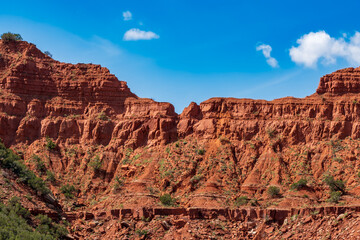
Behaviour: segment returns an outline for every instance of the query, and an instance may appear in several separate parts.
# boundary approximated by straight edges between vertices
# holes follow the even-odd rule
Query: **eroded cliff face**
[[[159,103],[149,99],[142,99],[133,94],[127,86],[126,82],[120,81],[105,68],[92,64],[67,64],[58,62],[45,55],[32,44],[24,42],[0,43],[0,74],[1,102],[0,106],[2,126],[0,136],[7,145],[23,142],[28,144],[37,139],[48,136],[60,142],[79,143],[95,143],[106,145],[114,138],[118,138],[120,145],[129,144],[136,148],[150,143],[168,143],[191,134],[200,139],[215,139],[221,136],[225,136],[231,140],[250,140],[259,135],[264,135],[268,129],[284,136],[287,143],[292,144],[330,138],[334,136],[342,139],[348,136],[358,138],[360,133],[358,124],[359,108],[357,104],[360,80],[359,69],[347,68],[322,77],[316,94],[303,99],[285,98],[272,101],[225,98],[212,98],[200,104],[191,103],[179,117],[170,103]]]
[[[115,210],[122,208],[153,207],[159,205],[159,196],[170,192],[180,207],[226,208],[235,206],[237,197],[247,197],[253,206],[289,208],[324,205],[329,195],[328,187],[323,183],[324,176],[329,175],[346,182],[347,195],[342,198],[345,204],[358,204],[359,181],[360,109],[360,68],[347,68],[322,77],[316,93],[303,99],[288,97],[271,101],[228,98],[213,98],[199,104],[192,103],[179,115],[175,113],[172,105],[138,97],[130,91],[125,82],[120,81],[105,68],[92,64],[72,64],[60,63],[45,55],[32,44],[24,42],[4,43],[0,41],[0,137],[6,145],[17,151],[31,168],[37,171],[34,155],[39,157],[48,171],[54,173],[56,181],[49,184],[53,192],[67,210],[74,211],[76,206],[93,213]],[[59,188],[67,182],[77,188],[76,199],[65,199]],[[282,197],[273,199],[267,195],[267,188],[272,185],[280,187]],[[291,190],[289,185],[301,179],[308,179],[307,187],[298,191]],[[54,149],[46,148],[47,138],[52,139],[58,146]]]
[[[13,42],[5,44],[0,41],[0,82],[1,96],[0,110],[2,114],[0,118],[1,129],[0,136],[8,146],[18,143],[30,144],[37,139],[47,136],[53,138],[59,143],[79,143],[83,144],[92,143],[107,145],[112,138],[117,138],[120,145],[126,143],[135,147],[158,141],[165,143],[176,139],[175,121],[177,117],[171,104],[167,103],[159,103],[149,99],[142,99],[133,94],[127,86],[126,82],[120,81],[105,68],[92,64],[67,64],[56,61],[45,55],[32,44],[24,42]]]

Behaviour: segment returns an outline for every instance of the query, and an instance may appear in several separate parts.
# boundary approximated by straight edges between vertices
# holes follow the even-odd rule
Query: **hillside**
[[[139,238],[160,239],[193,239],[290,238],[309,237],[310,232],[320,239],[342,228],[348,231],[338,233],[339,238],[359,236],[357,220],[360,209],[360,171],[359,167],[360,145],[360,68],[343,69],[322,77],[315,93],[305,98],[288,97],[271,101],[228,98],[212,98],[199,104],[191,103],[179,116],[170,103],[162,103],[139,97],[130,91],[126,82],[120,81],[104,67],[92,64],[70,64],[58,62],[38,50],[35,45],[22,41],[6,43],[0,40],[0,137],[7,148],[13,149],[38,176],[45,180],[61,209],[53,209],[70,221],[71,236],[80,239],[130,239]],[[40,204],[26,206],[44,211],[47,207]],[[297,231],[288,227],[298,223]],[[321,233],[313,229],[324,228]]]

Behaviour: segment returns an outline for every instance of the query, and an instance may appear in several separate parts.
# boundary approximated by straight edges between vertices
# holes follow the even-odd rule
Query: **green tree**
[[[280,193],[280,191],[279,187],[274,186],[270,186],[267,191],[268,195],[272,198],[278,197]]]
[[[10,33],[12,32],[6,32],[8,33],[4,33],[1,35],[1,39],[5,42],[7,43],[10,42],[19,41],[23,40],[20,34]]]

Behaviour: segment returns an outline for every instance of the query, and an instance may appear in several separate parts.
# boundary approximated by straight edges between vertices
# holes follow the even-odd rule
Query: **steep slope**
[[[292,208],[335,205],[337,201],[347,206],[360,204],[358,197],[359,187],[360,103],[360,68],[347,68],[325,76],[321,79],[316,93],[303,99],[288,97],[271,101],[228,98],[213,98],[199,104],[192,103],[179,115],[175,113],[172,105],[138,97],[130,91],[125,82],[120,81],[105,68],[92,64],[68,64],[55,61],[27,42],[15,42],[5,43],[0,40],[0,137],[6,145],[17,151],[24,159],[27,165],[45,179],[47,174],[53,174],[54,180],[48,183],[51,190],[74,221],[74,229],[83,228],[85,223],[77,218],[85,211],[92,218],[101,219],[112,226],[118,226],[108,219],[108,212],[117,212],[124,209],[135,215],[135,209],[147,207],[156,212],[164,194],[171,194],[170,205],[177,206],[180,210],[170,210],[171,215],[191,215],[189,211],[181,210],[188,207],[215,209],[214,214],[225,209],[242,206],[287,209]],[[345,182],[345,188],[336,202],[330,195],[331,185],[324,182],[325,177],[333,177],[335,182],[341,180]],[[79,238],[106,235],[100,228],[99,232],[79,231]],[[256,233],[247,235],[251,229],[262,230],[260,218],[253,228],[245,227],[242,236],[255,237]],[[279,188],[280,193],[272,195],[267,191],[271,186]],[[122,237],[134,233],[136,229],[132,227],[122,233]],[[138,231],[146,227],[137,216]],[[179,225],[179,233],[174,233],[173,237],[186,236]],[[290,186],[304,179],[306,183],[298,187]],[[178,218],[170,220],[175,227]],[[150,229],[162,223],[155,221]],[[165,231],[152,236],[165,236]],[[228,231],[224,236],[232,236]]]

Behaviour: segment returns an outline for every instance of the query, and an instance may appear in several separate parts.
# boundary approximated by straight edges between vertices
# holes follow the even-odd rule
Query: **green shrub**
[[[279,187],[274,186],[270,186],[267,191],[268,195],[272,198],[278,197],[280,193],[280,191]]]
[[[340,191],[343,195],[345,192],[345,185],[343,181],[341,180],[336,180],[332,177],[334,176],[327,175],[326,177],[325,175],[324,181],[329,187],[331,192],[333,192]]]
[[[31,195],[27,194],[26,196],[25,194],[25,198],[26,198],[30,201],[34,200],[33,199]]]
[[[74,192],[75,194],[77,190],[76,189],[73,185],[67,184],[65,185],[63,185],[60,189],[61,193],[62,192],[66,198],[71,199],[75,197]]]
[[[11,239],[15,240],[20,239],[47,240],[64,239],[68,232],[66,228],[60,224],[52,223],[51,218],[49,221],[48,219],[44,220],[44,217],[40,217],[40,223],[38,226],[34,225],[36,228],[36,232],[28,223],[30,215],[29,211],[22,206],[19,202],[19,199],[15,197],[11,199],[7,205],[0,203],[0,240]],[[52,226],[49,228],[42,228],[42,231],[38,231],[45,222],[46,223]]]
[[[20,202],[20,198],[15,196],[10,199],[8,203],[8,207],[17,215],[22,217],[26,219],[28,219],[30,215],[30,212],[22,206]]]
[[[49,234],[55,238],[56,239],[62,239],[67,236],[68,232],[66,228],[63,225],[59,224],[53,222],[52,219],[45,215],[41,215],[41,214],[37,216],[36,217],[36,218],[39,222],[39,224],[36,229],[37,232],[44,234]]]
[[[97,156],[99,155],[95,156],[95,158],[90,161],[89,164],[90,167],[93,168],[94,171],[96,171],[100,169],[102,165],[102,161],[101,161],[99,156]]]
[[[291,189],[295,190],[299,190],[304,187],[307,186],[307,180],[305,179],[300,179],[298,182],[294,183],[291,185]]]
[[[46,168],[45,164],[41,159],[39,156],[35,155],[33,155],[32,158],[35,162],[35,166],[37,171],[42,174],[46,172]]]
[[[46,173],[47,177],[46,175],[46,180],[50,182],[54,183],[56,180],[55,176],[51,171],[47,170]]]
[[[196,152],[200,155],[204,155],[205,154],[205,150],[204,149],[200,149]]]
[[[98,118],[98,119],[106,121],[109,120],[109,119],[105,112],[103,112],[103,111],[99,113]]]
[[[200,174],[196,174],[198,175],[194,175],[190,180],[191,183],[195,183],[199,182],[202,178],[202,175]]]
[[[115,178],[115,182],[114,189],[117,190],[121,188],[124,184],[124,178],[120,179],[117,175]]]
[[[54,150],[57,146],[56,145],[51,138],[47,137],[46,138],[46,146],[45,144],[46,149],[50,151],[50,150]]]
[[[165,194],[161,196],[160,195],[160,200],[163,205],[168,206],[173,206],[175,202],[175,199],[172,198],[170,194]]]
[[[258,206],[259,204],[257,199],[255,197],[253,200],[252,198],[249,202],[250,205],[253,206]]]
[[[238,197],[235,201],[235,206],[239,207],[240,206],[246,205],[249,201],[248,197],[246,196],[242,196]]]
[[[50,191],[46,186],[44,181],[40,178],[35,175],[32,171],[28,169],[26,165],[20,160],[19,156],[15,155],[13,151],[9,149],[6,148],[3,144],[4,143],[0,143],[0,164],[2,168],[5,168],[10,170],[18,177],[18,181],[23,183],[27,185],[33,189],[34,190],[44,195],[49,193]]]
[[[19,41],[23,40],[20,34],[10,33],[12,32],[6,32],[8,33],[4,33],[1,35],[1,39],[5,42],[10,42]]]
[[[135,232],[137,235],[141,237],[141,236],[145,236],[146,237],[149,233],[149,231],[147,230],[143,230],[137,229]]]
[[[330,198],[326,201],[333,203],[338,203],[341,197],[342,193],[343,192],[337,191],[332,191],[330,194]]]

